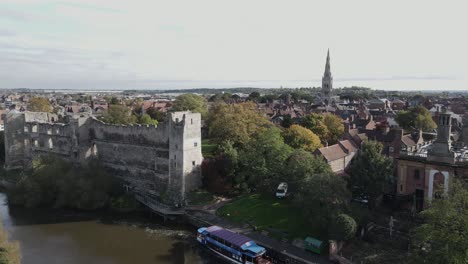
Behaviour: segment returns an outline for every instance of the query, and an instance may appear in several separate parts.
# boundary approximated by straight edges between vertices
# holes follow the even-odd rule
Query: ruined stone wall
[[[152,125],[131,125],[127,126],[107,124],[92,117],[86,116],[69,118],[67,123],[52,123],[53,116],[46,113],[27,113],[10,114],[5,128],[6,156],[6,168],[22,168],[31,166],[32,160],[41,155],[56,155],[72,162],[84,164],[91,159],[96,158],[116,175],[126,180],[135,191],[141,192],[177,203],[181,203],[185,198],[185,193],[200,186],[201,178],[200,165],[202,161],[201,146],[201,118],[199,113],[182,112],[170,113],[166,121],[156,126]]]

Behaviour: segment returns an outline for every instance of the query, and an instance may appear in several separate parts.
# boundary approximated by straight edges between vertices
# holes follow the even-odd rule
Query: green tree
[[[24,206],[29,208],[36,207],[72,208],[81,209],[94,209],[101,208],[107,205],[111,196],[118,184],[115,179],[109,174],[96,162],[90,162],[87,166],[83,167],[78,170],[68,162],[52,157],[44,156],[39,159],[34,161],[32,170],[23,173],[13,189],[8,191],[9,203]]]
[[[279,183],[284,181],[288,183],[288,188],[292,193],[301,191],[304,182],[311,178],[316,174],[325,173],[332,173],[330,166],[321,158],[309,152],[302,149],[298,149],[293,151],[285,161],[282,169],[283,173],[275,180]]]
[[[285,142],[289,145],[294,148],[300,148],[309,151],[313,152],[314,151],[321,146],[320,142],[320,138],[316,135],[310,130],[299,125],[293,125],[283,131],[282,135]]]
[[[329,225],[334,217],[335,216],[347,210],[349,203],[351,197],[346,185],[346,181],[342,178],[332,173],[325,173],[321,174],[315,174],[304,181],[299,192],[295,194],[294,202],[297,206],[301,207],[311,223],[318,225],[324,230],[328,230]]]
[[[356,221],[350,216],[346,214],[340,214],[334,218],[331,225],[329,233],[330,233],[330,237],[335,240],[341,241],[345,241],[350,239],[352,238],[356,235],[357,227]]]
[[[259,100],[261,96],[259,92],[253,91],[255,92],[253,92],[249,95],[248,100],[254,101],[255,102]]]
[[[147,114],[153,119],[158,121],[159,122],[163,122],[165,118],[166,114],[164,112],[160,111],[154,107],[151,107],[146,110],[146,114]]]
[[[158,123],[158,121],[151,118],[150,115],[146,114],[141,115],[138,119],[138,123],[141,124],[146,124],[157,125]]]
[[[105,122],[107,123],[114,124],[124,124],[124,125],[137,123],[137,117],[133,115],[132,116],[131,110],[126,107],[127,106],[119,105],[109,105],[109,106],[108,110],[104,113],[101,119]]]
[[[331,114],[326,114],[324,117],[323,123],[324,123],[328,130],[327,136],[326,139],[329,145],[330,144],[336,144],[338,141],[342,136],[344,132],[344,129],[343,120],[339,117],[335,115]]]
[[[290,115],[286,115],[282,117],[284,118],[283,121],[281,122],[281,126],[285,128],[289,128],[293,123]]]
[[[324,116],[320,114],[312,113],[308,115],[307,115],[302,119],[301,124],[304,127],[309,129],[317,135],[322,141],[326,139],[328,133],[328,129],[324,123]]]
[[[116,105],[120,103],[118,98],[114,97],[112,97],[109,102],[109,104],[114,105]]]
[[[414,263],[468,263],[468,186],[456,180],[451,181],[451,188],[449,196],[443,199],[435,199],[429,207],[421,213],[424,223],[412,230],[412,238],[414,246],[412,252],[413,253],[411,258]]]
[[[201,114],[203,118],[206,116],[207,112],[207,106],[205,98],[201,96],[194,94],[183,94],[178,96],[177,96],[174,102],[172,107],[172,111],[189,111],[196,112]]]
[[[396,117],[396,121],[399,125],[401,127],[407,130],[418,130],[420,129],[424,131],[430,131],[436,128],[437,126],[433,120],[431,114],[425,107],[421,106],[417,106],[412,108],[407,111],[402,111],[398,112]]]
[[[292,150],[288,145],[284,143],[281,133],[278,128],[273,127],[258,133],[243,146],[243,148],[239,150],[239,161],[235,181],[239,188],[243,190],[248,190],[259,187],[262,188],[270,188],[276,183],[271,180],[280,178],[283,166],[285,161],[289,156]]]
[[[35,97],[30,99],[28,105],[27,110],[33,112],[52,112],[53,109],[48,99],[43,97]]]
[[[212,108],[207,123],[210,137],[219,143],[229,140],[236,146],[242,145],[249,141],[254,134],[266,129],[267,128],[272,126],[271,122],[266,118],[264,114],[259,111],[254,103],[249,102],[247,103],[234,104],[216,103]]]
[[[369,207],[374,208],[376,199],[381,195],[393,172],[392,165],[392,161],[388,158],[381,154],[383,146],[379,142],[369,141],[361,144],[361,149],[351,162],[348,171],[350,175],[350,183],[351,187],[356,188],[363,194],[367,195],[369,198]]]

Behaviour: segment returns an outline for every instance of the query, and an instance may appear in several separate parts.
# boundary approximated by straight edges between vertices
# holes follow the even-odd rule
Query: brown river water
[[[19,241],[22,255],[22,264],[152,264],[156,263],[167,264],[183,264],[187,263],[204,264],[223,263],[220,259],[215,258],[205,249],[200,247],[195,240],[195,228],[188,226],[172,224],[165,224],[157,217],[153,218],[143,215],[108,215],[88,213],[17,208],[9,208],[5,194],[0,193],[0,213],[4,227],[8,232],[11,240]]]

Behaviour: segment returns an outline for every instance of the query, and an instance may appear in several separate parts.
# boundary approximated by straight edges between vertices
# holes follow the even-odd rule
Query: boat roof
[[[256,245],[251,239],[243,235],[235,233],[229,230],[221,228],[222,227],[216,226],[211,226],[207,228],[204,231],[209,233],[224,240],[245,250],[251,250],[250,247]]]
[[[310,237],[306,237],[305,242],[315,246],[318,247],[320,247],[323,242],[317,239]]]

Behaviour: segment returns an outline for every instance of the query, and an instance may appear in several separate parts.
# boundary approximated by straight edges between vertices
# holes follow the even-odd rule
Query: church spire
[[[330,57],[329,50],[328,48],[327,55],[325,69],[325,71],[324,76],[328,76],[326,77],[330,76],[331,78],[330,62]]]

